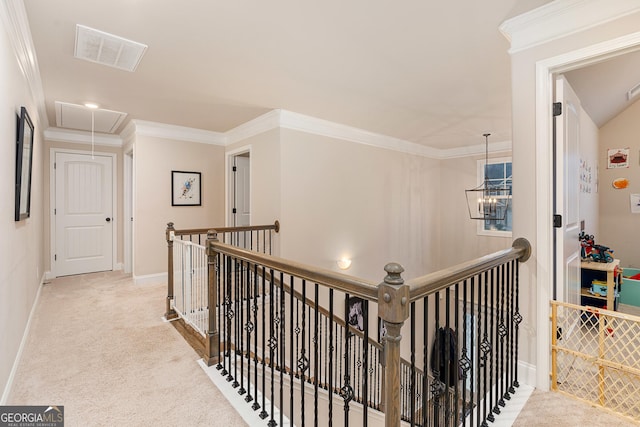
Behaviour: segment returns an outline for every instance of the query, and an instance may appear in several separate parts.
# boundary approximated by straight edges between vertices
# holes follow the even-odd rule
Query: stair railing
[[[414,425],[484,425],[497,414],[517,388],[518,327],[522,317],[519,312],[518,265],[529,258],[530,246],[526,239],[516,239],[512,248],[406,282],[402,277],[403,267],[393,262],[385,266],[386,275],[380,284],[342,274],[254,252],[221,242],[216,231],[210,231],[206,241],[209,275],[209,307],[216,307],[216,314],[210,312],[206,343],[209,364],[215,364],[223,374],[263,418],[271,417],[269,425],[282,425],[284,414],[296,425],[333,419],[339,409],[343,411],[343,424],[347,426],[355,411],[359,414],[358,425],[367,425],[370,406],[384,410],[385,426],[399,426],[402,419]],[[362,298],[362,341],[354,347],[354,327],[347,324],[340,334],[340,319],[349,319],[349,305],[352,297]],[[377,314],[385,328],[382,353],[370,349],[369,307],[377,303]],[[383,365],[380,396],[370,392],[372,363]],[[321,390],[326,390],[326,407],[319,408]],[[280,420],[274,420],[274,404],[280,408]],[[410,340],[402,342],[403,327]],[[357,378],[356,371],[366,373]],[[359,396],[354,389],[364,390]]]

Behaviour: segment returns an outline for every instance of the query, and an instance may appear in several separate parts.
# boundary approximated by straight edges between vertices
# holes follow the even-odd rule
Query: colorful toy
[[[610,248],[603,245],[595,244],[594,235],[585,234],[584,231],[579,234],[579,238],[581,247],[581,256],[583,260],[590,259],[597,262],[607,263],[613,262],[614,259],[612,255],[614,251]]]

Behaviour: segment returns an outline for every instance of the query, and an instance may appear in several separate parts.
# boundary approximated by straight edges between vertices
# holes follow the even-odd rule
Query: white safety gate
[[[207,256],[205,247],[190,241],[175,239],[173,243],[174,289],[173,308],[184,321],[190,325],[204,337],[208,322],[208,303]]]

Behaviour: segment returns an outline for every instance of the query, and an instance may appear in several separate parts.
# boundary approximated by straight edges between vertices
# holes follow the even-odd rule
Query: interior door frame
[[[123,223],[123,238],[124,242],[123,255],[123,271],[128,274],[133,272],[134,249],[133,217],[135,200],[133,196],[134,186],[134,147],[131,150],[123,153],[123,165],[124,183],[123,194],[124,198],[123,203],[124,212]]]
[[[551,326],[549,321],[550,309],[548,302],[553,298],[553,236],[554,230],[552,220],[553,212],[552,145],[553,132],[552,127],[552,105],[554,98],[554,76],[558,74],[595,63],[605,59],[640,49],[640,31],[625,36],[616,38],[536,62],[536,156],[536,204],[537,224],[535,253],[536,257],[537,294],[536,349],[536,387],[544,391],[549,390],[550,354],[550,342]]]
[[[54,211],[56,204],[56,172],[54,164],[58,153],[65,153],[92,156],[92,151],[61,148],[50,148],[49,181],[50,185],[49,196],[49,217],[50,239],[50,278],[57,277],[55,257],[56,251],[56,216]],[[113,225],[112,230],[112,269],[115,270],[117,263],[117,252],[118,242],[117,238],[118,220],[118,213],[117,195],[118,191],[117,166],[117,155],[114,153],[94,151],[94,155],[98,155],[106,157],[111,157],[112,161],[112,207],[113,211],[112,218]]]
[[[252,145],[246,145],[227,152],[225,162],[225,175],[226,179],[225,192],[225,210],[226,226],[233,226],[233,215],[231,211],[232,207],[233,187],[233,178],[232,174],[233,162],[233,158],[242,154],[249,153],[249,157],[251,160],[251,155]],[[250,160],[249,171],[250,169],[250,191],[252,191],[253,173],[252,174],[253,164]]]

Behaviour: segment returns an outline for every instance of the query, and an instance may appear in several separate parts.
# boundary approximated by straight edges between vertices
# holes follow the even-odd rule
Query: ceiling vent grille
[[[146,45],[126,39],[81,25],[76,25],[76,36],[74,57],[116,68],[133,72],[137,67],[147,48]]]

